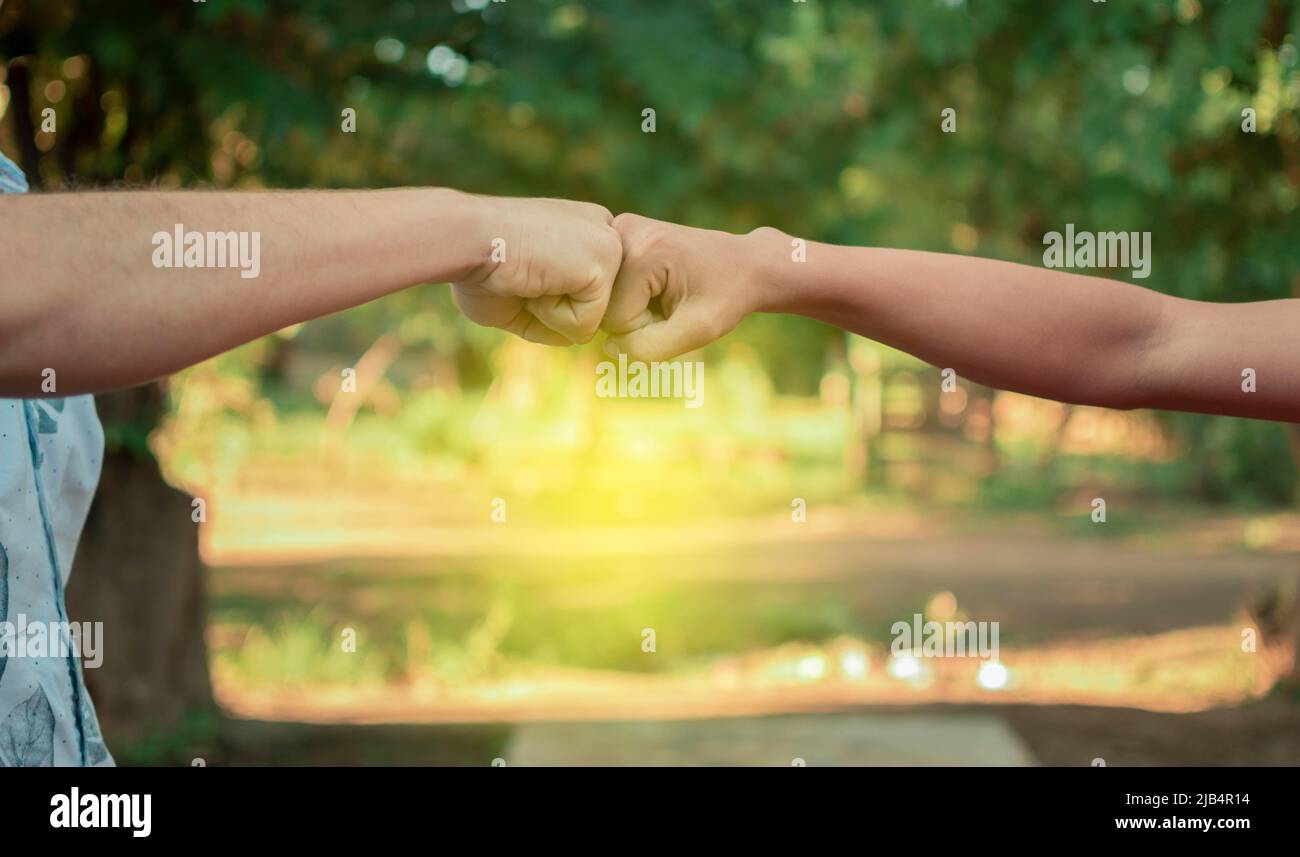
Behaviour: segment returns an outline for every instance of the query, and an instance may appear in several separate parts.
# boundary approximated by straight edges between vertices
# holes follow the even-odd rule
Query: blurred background
[[[597,399],[594,381],[601,345],[550,351],[465,322],[437,283],[249,344],[154,386],[99,398],[110,454],[68,591],[72,618],[105,621],[105,666],[86,675],[119,763],[508,763],[530,725],[599,721],[710,724],[734,741],[713,762],[790,764],[763,726],[795,713],[816,718],[796,751],[811,764],[858,759],[836,741],[876,722],[894,763],[920,762],[953,723],[995,723],[1031,760],[1048,764],[1300,763],[1297,427],[1236,419],[1071,407],[967,384],[941,397],[938,369],[806,319],[759,316],[705,351],[706,406],[691,411],[678,400]],[[486,193],[567,197],[732,232],[769,224],[810,239],[944,251],[1041,264],[1043,233],[1063,226],[1152,232],[1152,288],[1192,298],[1240,302],[1300,293],[1300,6],[1288,0],[1145,0],[1043,4],[1029,0],[563,2],[559,0],[367,2],[7,0],[0,9],[0,146],[42,191],[111,187],[326,188],[445,185]],[[891,660],[891,625],[913,616],[1000,622],[1000,671],[971,659]],[[618,762],[628,742],[587,749],[594,727],[530,737],[535,759],[549,742]],[[664,727],[638,761],[698,760],[685,733]],[[345,367],[357,368],[357,393],[336,394]],[[956,109],[957,132],[939,132],[941,110]],[[913,725],[910,737],[888,738],[900,717]]]

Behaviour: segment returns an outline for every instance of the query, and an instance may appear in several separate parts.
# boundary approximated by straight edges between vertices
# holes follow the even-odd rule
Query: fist
[[[481,248],[482,260],[464,280],[452,284],[455,300],[463,313],[478,324],[505,329],[527,340],[550,345],[564,345],[589,342],[597,330],[606,309],[623,250],[609,210],[595,204],[564,200],[479,197],[475,245]]]
[[[623,258],[601,327],[612,335],[606,349],[609,354],[627,353],[633,360],[662,361],[704,346],[734,329],[746,315],[759,309],[754,247],[750,247],[751,236],[694,228],[625,213],[612,220],[622,242]]]

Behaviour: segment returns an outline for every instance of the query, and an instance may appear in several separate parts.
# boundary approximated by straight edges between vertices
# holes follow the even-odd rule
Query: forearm
[[[349,192],[162,192],[39,194],[0,198],[0,260],[0,396],[65,395],[124,387],[159,377],[286,326],[344,309],[418,283],[454,280],[466,275],[486,252],[477,230],[475,198],[447,190],[404,189]],[[176,267],[157,267],[155,233],[173,233],[179,223],[185,233],[259,233],[257,277],[242,276],[238,267],[184,267],[183,247],[174,247]],[[41,390],[45,369],[56,370],[57,391]]]
[[[1300,396],[1288,343],[1300,327],[1300,302],[1288,300],[1236,305],[1208,304],[1174,298],[1125,282],[973,257],[924,252],[814,244],[807,248],[807,262],[797,263],[769,252],[765,259],[766,309],[808,315],[888,344],[982,384],[1068,402],[1123,408],[1151,407],[1292,420],[1300,416]],[[1261,380],[1255,393],[1242,391],[1242,371],[1253,368]]]

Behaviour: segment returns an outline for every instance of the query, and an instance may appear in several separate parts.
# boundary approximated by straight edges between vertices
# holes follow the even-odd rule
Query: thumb
[[[699,318],[693,313],[679,311],[667,319],[654,322],[631,332],[610,338],[606,344],[606,353],[614,357],[620,352],[628,354],[631,359],[646,362],[663,361],[702,347],[714,340],[706,319]]]
[[[569,295],[544,295],[527,300],[526,305],[533,315],[546,326],[572,342],[581,344],[590,341],[599,325],[604,309],[604,299],[582,301],[578,297]]]

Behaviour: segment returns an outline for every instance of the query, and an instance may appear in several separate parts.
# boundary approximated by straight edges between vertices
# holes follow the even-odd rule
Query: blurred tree
[[[1154,237],[1152,288],[1194,298],[1245,300],[1300,295],[1300,69],[1300,5],[1284,0],[1138,0],[1122,4],[895,0],[872,4],[827,0],[805,4],[726,0],[711,2],[487,2],[221,0],[115,4],[81,0],[8,0],[0,10],[0,51],[6,73],[0,140],[43,189],[110,184],[320,187],[445,183],[480,192],[569,196],[695,224],[742,231],[766,222],[810,238],[981,254],[1038,264],[1043,233],[1072,222],[1086,229],[1150,231]],[[1203,496],[1290,502],[1297,479],[1283,426],[1196,416],[1169,416],[1164,424],[1184,441]],[[314,327],[358,354],[390,329],[436,331],[439,359],[454,359],[463,383],[481,383],[496,335],[463,325],[448,303],[413,293]],[[780,390],[814,393],[839,334],[802,319],[758,319],[743,326]],[[123,409],[105,403],[112,454],[135,465],[105,468],[129,483],[155,471],[143,441],[159,417],[157,400],[130,399]],[[273,377],[294,344],[284,339],[273,348],[243,349],[224,359]],[[41,110],[55,109],[58,132],[40,131]],[[955,110],[956,132],[940,132],[941,112]],[[355,111],[355,133],[343,128],[346,110]],[[1253,111],[1254,131],[1242,130],[1246,109]]]

